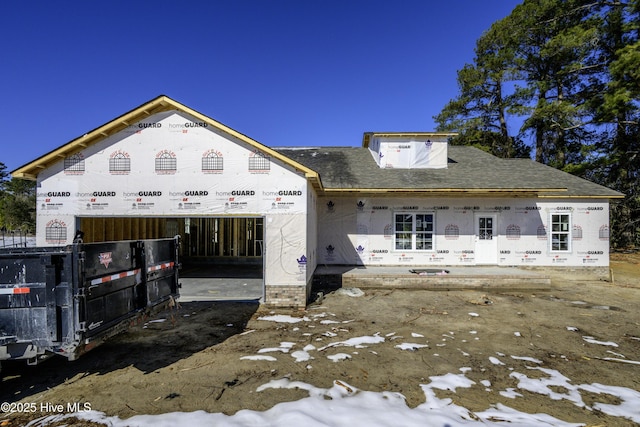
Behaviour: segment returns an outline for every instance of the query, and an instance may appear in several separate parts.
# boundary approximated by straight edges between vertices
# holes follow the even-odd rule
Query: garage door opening
[[[231,300],[240,301],[261,299],[264,295],[264,219],[260,217],[201,217],[143,218],[95,218],[84,217],[79,220],[80,229],[85,233],[84,242],[92,242],[116,240],[153,239],[181,235],[180,260],[182,267],[180,271],[181,293],[181,301],[204,300]]]
[[[230,300],[257,300],[264,296],[264,265],[263,250],[264,222],[262,217],[213,217],[211,218],[185,218],[182,224],[183,238],[183,269],[181,273],[182,291],[183,299]]]

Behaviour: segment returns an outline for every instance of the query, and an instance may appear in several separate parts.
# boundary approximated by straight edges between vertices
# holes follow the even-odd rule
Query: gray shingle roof
[[[325,190],[357,190],[455,192],[475,191],[500,192],[534,192],[544,196],[597,197],[622,197],[622,194],[602,186],[528,159],[501,159],[474,147],[462,146],[448,146],[448,167],[444,169],[383,169],[379,168],[369,150],[361,147],[273,148],[279,153],[317,172]]]

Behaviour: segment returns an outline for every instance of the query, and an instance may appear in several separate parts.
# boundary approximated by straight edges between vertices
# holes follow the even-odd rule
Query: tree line
[[[611,244],[613,248],[640,247],[640,0],[524,0],[505,18],[494,23],[476,42],[474,59],[457,72],[459,92],[434,118],[440,131],[455,131],[460,133],[451,143],[476,146],[502,158],[531,156],[537,161],[590,180],[625,194],[624,200],[611,204]]]
[[[34,234],[36,221],[36,182],[27,180],[11,178],[6,169],[6,165],[0,162],[0,228],[3,232],[19,231],[25,234]]]
[[[611,247],[640,247],[640,0],[524,0],[505,18],[494,23],[477,41],[473,61],[457,72],[459,92],[435,118],[438,131],[455,131],[460,134],[452,140],[452,144],[474,145],[499,157],[532,157],[537,161],[598,183],[625,194],[625,199],[611,204]],[[35,231],[35,182],[19,179],[10,179],[4,164],[0,163],[0,227],[4,230]]]

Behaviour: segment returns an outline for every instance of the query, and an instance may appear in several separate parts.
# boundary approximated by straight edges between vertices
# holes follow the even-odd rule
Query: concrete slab
[[[260,278],[179,278],[181,284],[179,301],[183,302],[198,301],[262,301],[264,296],[263,285],[263,280]]]
[[[514,267],[482,266],[456,267],[424,267],[430,271],[425,276],[410,272],[416,267],[392,266],[368,267],[346,266],[318,266],[314,274],[314,288],[319,283],[325,284],[318,286],[326,291],[342,287],[403,289],[443,290],[468,289],[480,289],[484,291],[497,290],[549,290],[551,285],[551,277],[540,272]],[[264,301],[264,285],[262,277],[236,277],[241,274],[226,274],[233,277],[207,277],[203,274],[186,274],[187,277],[180,276],[180,302],[197,301]]]
[[[180,292],[180,301],[184,302],[193,301],[261,301],[264,297],[262,265],[199,264],[185,264],[179,272]]]
[[[419,270],[415,267],[393,266],[370,267],[338,266],[319,266],[315,273],[322,282],[321,276],[340,278],[340,287],[378,288],[441,290],[466,289],[499,290],[517,289],[524,290],[549,290],[551,286],[551,277],[535,271],[513,267],[483,266],[455,267],[425,267],[426,272],[422,274],[413,273],[412,270]]]

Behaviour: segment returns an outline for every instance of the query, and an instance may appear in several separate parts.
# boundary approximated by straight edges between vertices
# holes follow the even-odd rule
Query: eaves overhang
[[[244,142],[267,155],[276,159],[303,173],[316,190],[322,191],[322,184],[318,173],[245,135],[223,124],[164,95],[162,95],[146,103],[71,141],[18,168],[11,172],[12,177],[31,180],[36,180],[39,173],[65,158],[80,152],[86,148],[119,132],[132,125],[141,121],[154,114],[167,111],[180,111],[190,115],[227,134]]]
[[[537,197],[541,198],[552,199],[554,198],[573,199],[586,199],[584,198],[593,199],[622,199],[626,197],[623,193],[617,193],[619,194],[599,195],[573,195],[551,194],[542,194]]]
[[[396,196],[412,195],[410,196],[422,195],[446,197],[456,196],[457,197],[545,197],[544,195],[550,193],[559,193],[566,192],[567,188],[524,188],[506,189],[484,188],[469,188],[463,189],[457,188],[409,189],[369,188],[324,188],[323,195],[352,195],[356,194],[361,195]]]

